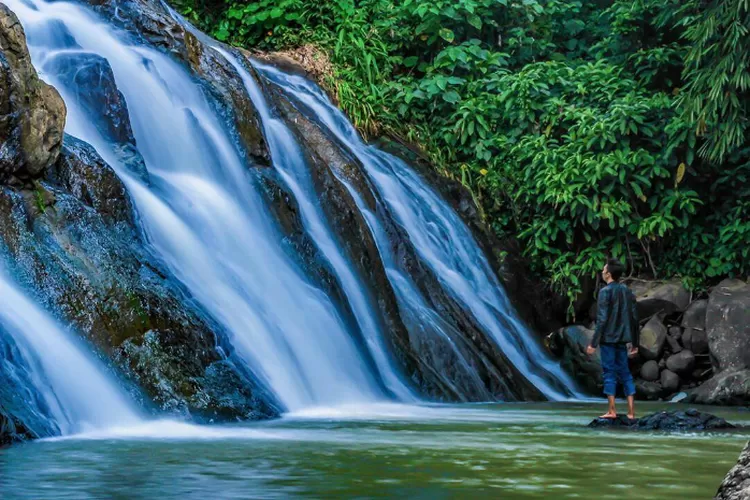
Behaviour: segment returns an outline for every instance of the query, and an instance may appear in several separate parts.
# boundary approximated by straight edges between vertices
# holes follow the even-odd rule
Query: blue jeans
[[[635,387],[632,375],[629,368],[627,347],[623,344],[601,344],[600,348],[601,360],[603,372],[603,384],[604,394],[608,396],[615,396],[618,381],[623,385],[625,396],[635,395]]]

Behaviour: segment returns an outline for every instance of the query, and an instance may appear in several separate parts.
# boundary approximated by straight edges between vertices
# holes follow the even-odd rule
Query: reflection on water
[[[422,408],[396,405],[310,410],[273,422],[220,427],[201,427],[165,421],[72,438],[44,441],[0,450],[0,498],[242,498],[327,497],[331,496],[445,498],[466,497],[527,498],[711,499],[725,473],[733,464],[750,433],[694,434],[671,435],[587,430],[583,426],[600,407],[582,404],[507,405]],[[750,414],[726,409],[711,409],[734,422],[750,423]],[[653,411],[659,407],[651,405],[643,410]]]

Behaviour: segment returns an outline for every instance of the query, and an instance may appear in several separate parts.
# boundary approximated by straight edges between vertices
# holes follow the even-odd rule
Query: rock
[[[640,380],[635,380],[636,390],[636,395],[638,399],[647,400],[658,400],[662,393],[662,388],[660,382],[652,382]]]
[[[592,393],[600,393],[602,389],[602,373],[599,349],[593,356],[586,355],[585,350],[592,340],[594,332],[579,325],[573,325],[555,331],[546,338],[545,343],[548,349],[556,357],[560,359],[561,367],[568,373],[583,387]]]
[[[666,366],[671,371],[681,375],[687,375],[692,371],[695,365],[695,357],[691,350],[684,350],[667,358]]]
[[[670,352],[675,353],[682,351],[683,347],[678,341],[682,334],[680,328],[676,327],[671,327],[668,332],[666,339]]]
[[[666,360],[665,358],[661,358],[658,362],[658,364],[659,368],[663,370],[664,369],[666,368]]]
[[[709,353],[708,337],[705,331],[689,328],[684,331],[683,338],[683,344],[686,349],[690,349],[695,354],[705,354]]]
[[[96,54],[84,52],[60,52],[45,62],[44,71],[55,75],[58,82],[66,88],[79,90],[72,95],[66,96],[86,112],[86,116],[91,116],[100,131],[110,142],[135,144],[128,113],[127,104],[124,97],[117,87],[113,72],[107,60]]]
[[[639,352],[641,356],[647,360],[656,360],[661,356],[667,336],[667,330],[661,321],[658,316],[653,316],[641,330],[639,346]]]
[[[741,454],[736,465],[728,472],[718,490],[714,500],[746,500],[750,499],[750,441]]]
[[[66,112],[65,104],[55,89],[39,79],[31,61],[26,44],[24,31],[15,14],[4,4],[0,4],[0,183],[27,181],[37,177],[57,160],[62,143]]]
[[[634,281],[628,284],[636,297],[638,313],[640,318],[644,319],[657,314],[667,315],[676,312],[681,312],[686,310],[690,304],[691,294],[679,281],[659,282]]]
[[[664,394],[669,395],[674,393],[679,390],[681,384],[680,377],[675,373],[670,370],[663,370],[660,376],[660,380]]]
[[[640,373],[641,379],[652,382],[659,379],[659,366],[657,362],[653,360],[649,360],[641,368]]]
[[[631,420],[624,415],[620,415],[615,419],[595,419],[587,426],[594,428],[619,428],[642,431],[706,431],[735,429],[736,426],[719,417],[711,414],[700,412],[695,409],[690,409],[683,411],[664,411],[645,416],[639,419]]]
[[[706,314],[709,300],[703,299],[692,302],[683,315],[681,325],[684,328],[689,328],[706,331]]]
[[[688,395],[687,402],[698,404],[730,406],[745,406],[750,405],[750,369],[733,371],[728,370],[715,375],[711,378],[693,390],[689,391]]]
[[[750,368],[750,284],[737,280],[725,280],[713,289],[709,297],[706,315],[706,327],[709,348],[712,358],[712,363],[716,372],[727,370],[741,370]]]

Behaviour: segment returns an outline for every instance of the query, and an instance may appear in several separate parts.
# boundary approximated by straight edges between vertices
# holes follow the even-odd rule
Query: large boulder
[[[638,399],[652,401],[657,400],[661,397],[663,390],[660,381],[653,382],[641,380],[635,380],[636,392],[636,396]]]
[[[750,368],[750,284],[739,280],[725,280],[713,289],[709,297],[706,315],[706,329],[708,336],[708,342],[714,368],[718,372],[726,370],[740,370]]]
[[[741,454],[736,465],[727,474],[719,488],[714,500],[750,500],[750,441]]]
[[[687,401],[698,404],[730,406],[745,406],[750,405],[750,369],[733,371],[727,370],[716,375],[688,393]]]
[[[662,322],[659,316],[653,316],[641,330],[639,342],[639,352],[644,359],[649,360],[655,360],[659,358],[663,351],[667,335],[667,329]]]
[[[559,329],[547,336],[545,343],[549,351],[560,360],[561,367],[568,373],[583,387],[592,393],[600,393],[602,389],[602,371],[599,350],[591,357],[584,351],[591,342],[594,332],[580,325],[573,325]]]
[[[15,14],[4,4],[0,3],[0,183],[22,183],[37,177],[57,160],[62,143],[66,112],[65,104],[57,91],[38,78],[25,43],[25,33]]]
[[[656,314],[666,315],[675,312],[681,312],[686,310],[690,304],[691,294],[679,280],[664,282],[634,281],[628,284],[636,297],[638,313],[640,318],[643,319],[650,317]]]

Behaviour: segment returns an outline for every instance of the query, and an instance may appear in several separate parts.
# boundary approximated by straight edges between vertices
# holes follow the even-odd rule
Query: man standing
[[[616,419],[615,397],[618,379],[623,386],[628,405],[628,418],[635,419],[634,398],[635,386],[628,364],[628,358],[637,355],[639,342],[639,328],[635,296],[627,287],[618,281],[626,268],[616,259],[609,259],[601,272],[606,285],[599,293],[595,332],[591,343],[586,350],[587,354],[594,355],[596,347],[600,347],[603,376],[604,393],[608,399],[608,411],[600,418]]]

